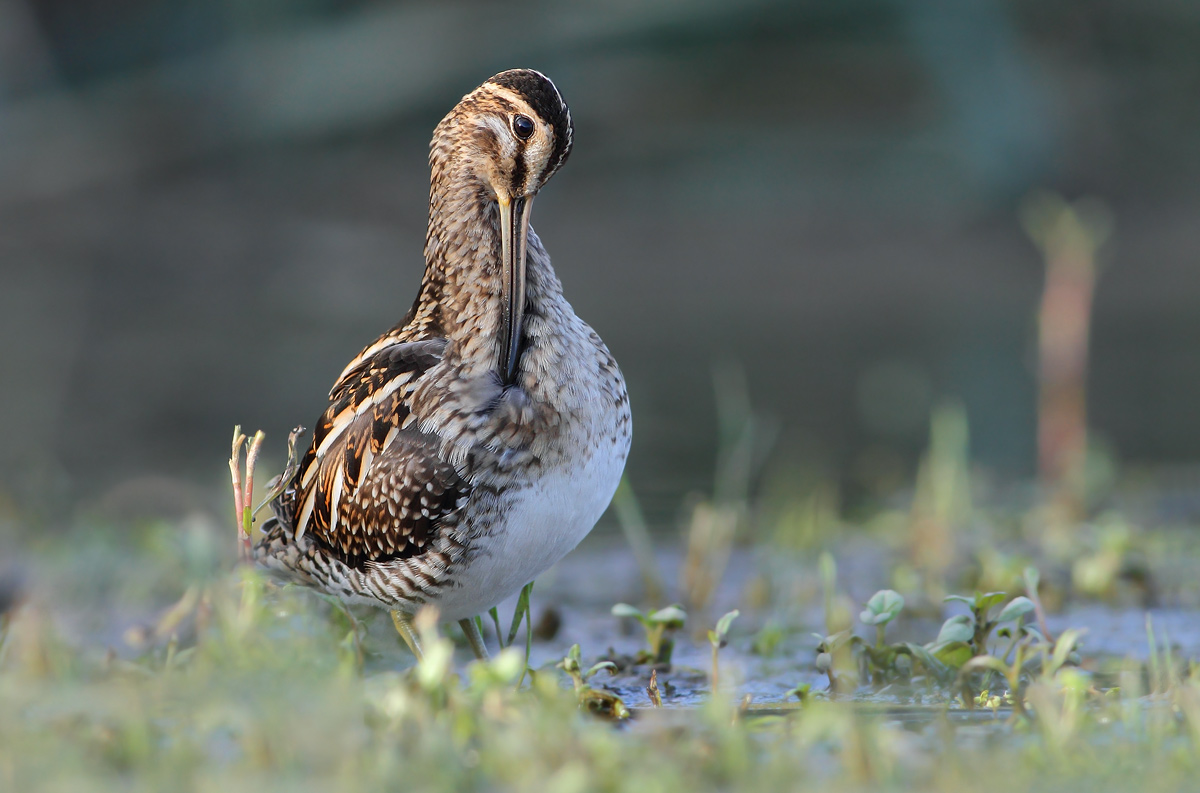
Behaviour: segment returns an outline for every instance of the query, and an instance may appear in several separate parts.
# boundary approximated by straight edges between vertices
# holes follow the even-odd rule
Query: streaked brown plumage
[[[573,313],[528,218],[532,199],[570,154],[572,129],[569,113],[553,83],[535,71],[517,70],[500,73],[466,96],[436,128],[430,150],[431,180],[425,275],[416,301],[402,321],[354,357],[338,379],[293,481],[273,505],[276,513],[255,553],[262,564],[333,594],[411,614],[424,602],[437,605],[446,619],[468,618],[510,595],[575,546],[592,527],[615,491],[629,448],[631,428],[627,391],[616,363],[595,332]]]

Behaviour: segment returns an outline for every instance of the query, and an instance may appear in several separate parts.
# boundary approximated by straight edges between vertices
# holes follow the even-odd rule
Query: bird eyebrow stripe
[[[508,112],[519,113],[535,117],[539,115],[520,94],[507,87],[494,83],[487,84],[492,90],[492,95],[496,103]]]

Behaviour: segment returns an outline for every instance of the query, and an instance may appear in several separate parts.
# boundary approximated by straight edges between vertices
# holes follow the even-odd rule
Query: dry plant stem
[[[487,660],[489,655],[486,645],[480,632],[478,626],[473,618],[468,618],[459,620],[459,624],[465,635],[471,648],[477,659],[482,660]]]
[[[247,438],[239,425],[235,427],[229,463],[234,494],[235,522],[238,527],[238,559],[244,563],[250,563],[253,558],[250,530],[253,524],[253,513],[251,506],[253,494],[254,470],[266,434],[258,430],[247,445]],[[247,446],[244,481],[242,475],[241,453],[243,446]]]
[[[412,616],[398,610],[394,610],[390,612],[395,627],[400,636],[419,661],[423,660],[423,654],[418,637],[412,623]]]
[[[1035,196],[1026,202],[1024,222],[1032,239],[1042,250],[1046,263],[1046,276],[1039,314],[1039,371],[1038,438],[1039,471],[1048,493],[1056,524],[1078,520],[1083,515],[1085,495],[1084,467],[1087,450],[1086,385],[1090,325],[1097,272],[1097,252],[1109,234],[1108,212],[1094,202],[1081,201],[1071,206],[1058,196],[1048,195]]]
[[[254,471],[261,448],[265,438],[265,433],[259,429],[255,434],[248,446],[246,461],[246,473],[242,501],[242,512],[239,536],[239,558],[244,562],[250,563],[253,558],[253,552],[250,533],[253,523],[253,512],[251,508],[253,497]]]
[[[229,466],[231,475],[234,499],[235,519],[235,524],[238,528],[238,556],[240,561],[246,561],[245,554],[245,543],[242,536],[243,531],[242,526],[244,507],[241,473],[241,451],[246,439],[245,434],[241,432],[241,425],[236,425],[234,431]]]
[[[283,473],[268,483],[268,492],[265,499],[256,507],[252,509],[254,486],[254,474],[258,458],[265,440],[265,433],[259,429],[249,441],[239,425],[235,427],[229,464],[234,494],[235,522],[238,527],[238,558],[241,563],[253,562],[253,549],[250,534],[255,515],[267,504],[274,500],[288,484],[294,474],[298,459],[296,453],[296,441],[303,428],[299,426],[289,434],[287,465]],[[246,447],[245,476],[242,475],[241,450]]]
[[[651,701],[652,705],[656,708],[660,708],[663,706],[660,689],[657,680],[657,669],[652,669],[649,683],[646,689],[647,694]]]
[[[1082,508],[1079,478],[1082,472],[1087,443],[1085,393],[1088,335],[1093,288],[1094,267],[1089,250],[1067,249],[1048,256],[1047,278],[1040,315],[1040,340],[1039,454],[1042,477],[1056,490],[1056,496],[1072,515],[1078,515]]]

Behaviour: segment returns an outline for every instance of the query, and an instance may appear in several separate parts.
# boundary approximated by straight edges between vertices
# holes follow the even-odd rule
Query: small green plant
[[[875,642],[870,644],[843,631],[824,637],[818,636],[818,670],[830,675],[831,683],[840,682],[845,690],[846,675],[835,675],[835,652],[856,655],[861,676],[879,685],[899,680],[908,681],[918,669],[944,684],[952,683],[963,666],[973,658],[987,655],[987,642],[993,631],[1002,626],[997,635],[1011,639],[1008,648],[1000,660],[1005,662],[1024,637],[1047,641],[1042,633],[1023,624],[1024,619],[1039,610],[1036,600],[1023,596],[1014,597],[993,617],[992,613],[1009,597],[1005,592],[977,593],[973,597],[951,596],[947,600],[965,602],[971,609],[970,614],[953,616],[944,622],[935,640],[924,645],[905,642],[890,644],[886,642],[886,626],[900,614],[904,607],[904,598],[893,590],[880,590],[869,599],[859,617],[862,623],[875,628]],[[1027,582],[1032,582],[1030,591],[1036,591],[1036,571],[1027,572]]]
[[[608,661],[597,663],[585,670],[582,666],[580,645],[576,644],[570,648],[567,655],[555,666],[564,671],[572,680],[580,708],[604,717],[620,720],[628,718],[630,714],[620,697],[609,691],[593,688],[588,684],[588,680],[603,669],[614,675],[617,669],[616,665]]]
[[[802,704],[809,702],[811,695],[811,684],[802,683],[784,693],[785,700],[789,700],[794,697]]]
[[[989,617],[993,609],[1008,599],[1009,595],[1003,592],[975,593],[973,597],[953,595],[946,598],[946,602],[957,601],[966,604],[971,614],[952,617],[944,623],[938,642],[962,641],[969,645],[973,656],[987,654],[987,643],[993,630],[1000,625],[1011,622],[1020,624],[1023,618],[1035,611],[1035,604],[1027,597],[1019,596],[1009,601],[994,619]]]
[[[969,676],[977,672],[992,672],[1000,674],[1004,679],[1008,687],[1007,701],[1013,705],[1013,718],[1027,715],[1025,699],[1021,692],[1022,677],[1027,676],[1035,669],[1040,661],[1040,674],[1036,677],[1043,689],[1055,688],[1059,671],[1071,661],[1081,632],[1070,628],[1064,632],[1056,642],[1050,642],[1036,632],[1029,632],[1016,645],[1013,661],[989,655],[976,656],[963,664],[959,672],[958,678],[963,694],[963,702],[968,706],[981,704],[998,709],[990,700],[980,701],[979,697],[970,696]]]
[[[886,589],[878,592],[869,599],[864,609],[859,616],[860,621],[867,625],[876,627],[876,648],[884,648],[885,628],[887,624],[898,616],[905,604],[904,598],[894,590]]]
[[[993,630],[1002,625],[997,635],[1011,640],[1001,660],[1007,659],[1025,636],[1043,639],[1042,634],[1023,625],[1024,618],[1035,610],[1036,604],[1024,595],[1014,598],[993,618],[988,615],[1009,595],[1002,593],[977,594],[973,597],[951,596],[946,600],[957,600],[968,604],[971,609],[970,614],[952,616],[943,623],[936,638],[931,642],[922,645],[910,643],[894,646],[897,651],[911,657],[939,682],[950,684],[967,662],[974,658],[987,656],[987,642]]]
[[[645,632],[647,649],[637,652],[636,663],[644,663],[670,665],[674,646],[673,634],[684,627],[687,615],[682,606],[675,604],[647,614],[629,604],[619,603],[612,607],[612,614],[617,617],[635,619],[641,624]]]
[[[867,656],[869,671],[873,680],[880,682],[899,676],[906,677],[911,676],[911,661],[903,651],[904,645],[885,645],[885,626],[899,615],[904,606],[904,598],[895,591],[888,589],[877,592],[868,600],[859,616],[860,622],[875,628],[876,634],[874,647],[860,642],[861,651]]]
[[[994,714],[998,713],[999,709],[1003,704],[1006,699],[998,695],[992,694],[989,689],[984,689],[974,699],[975,707],[980,708],[986,707],[992,710]]]
[[[713,630],[708,630],[708,636],[712,649],[712,690],[715,695],[719,685],[719,671],[718,656],[719,650],[726,645],[725,638],[733,622],[740,614],[739,610],[734,610],[722,616]]]
[[[812,634],[818,641],[816,649],[815,667],[819,673],[826,675],[829,681],[829,692],[834,693],[853,690],[857,685],[857,678],[854,672],[853,649],[862,644],[862,639],[854,635],[852,630],[848,629],[828,636]]]

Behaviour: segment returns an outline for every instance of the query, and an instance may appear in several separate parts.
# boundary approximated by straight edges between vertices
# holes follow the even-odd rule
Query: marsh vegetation
[[[772,503],[738,484],[754,422],[743,416],[722,452],[723,487],[688,504],[679,541],[627,525],[638,555],[623,536],[598,537],[551,572],[534,590],[479,623],[496,653],[489,662],[473,662],[457,627],[440,626],[431,612],[417,619],[426,657],[416,664],[380,611],[351,609],[302,588],[278,585],[238,562],[239,532],[198,518],[136,526],[88,526],[26,549],[27,575],[11,583],[0,628],[0,786],[7,790],[327,789],[706,790],[912,788],[998,791],[1070,788],[1176,790],[1195,777],[1200,736],[1199,589],[1187,571],[1200,552],[1189,526],[1135,525],[1119,510],[1047,533],[1043,507],[984,503],[971,491],[963,446],[944,442],[961,420],[951,412],[936,419],[926,469],[942,472],[918,484],[911,497],[856,523],[810,502]],[[633,488],[625,488],[623,516],[638,516]],[[1070,554],[1057,550],[1065,531]]]

